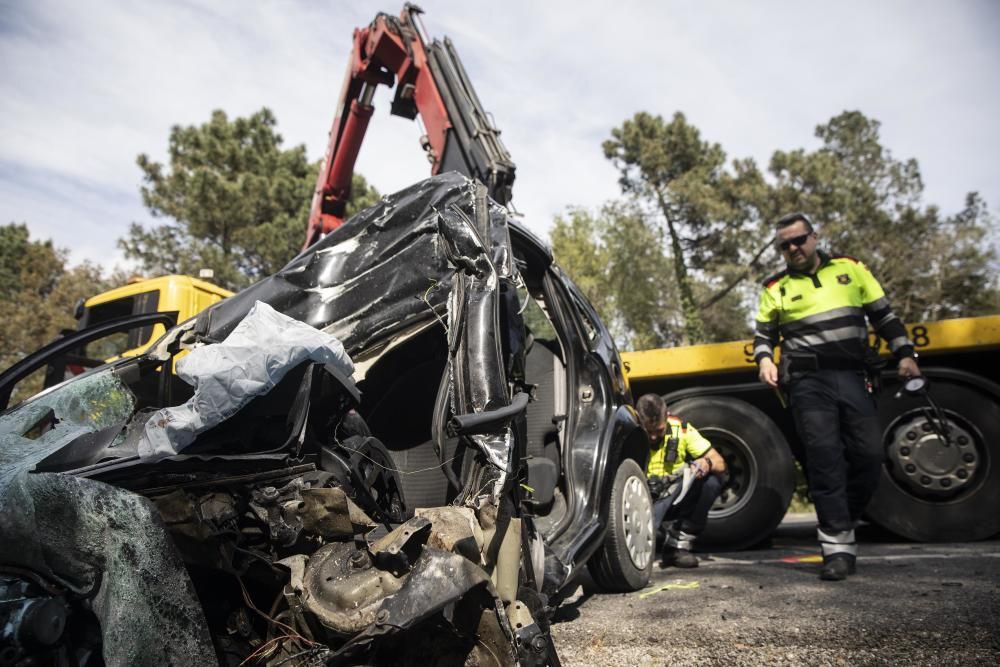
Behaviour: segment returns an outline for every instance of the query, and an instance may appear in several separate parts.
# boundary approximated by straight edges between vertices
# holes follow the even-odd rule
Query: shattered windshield
[[[89,376],[82,377],[11,410],[0,419],[0,485],[8,481],[10,475],[28,466],[33,466],[61,448],[83,435],[121,427],[129,419],[135,408],[135,396],[110,368]]]

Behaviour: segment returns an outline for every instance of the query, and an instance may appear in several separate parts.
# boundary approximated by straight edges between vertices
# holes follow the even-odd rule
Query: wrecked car
[[[42,392],[0,416],[0,664],[33,658],[57,664],[558,664],[548,627],[552,611],[586,563],[596,582],[609,590],[632,591],[647,584],[654,550],[651,504],[643,473],[647,451],[614,344],[594,310],[538,240],[486,196],[484,186],[453,173],[432,178],[385,198],[295,258],[283,270],[173,328],[143,355],[105,365]],[[11,395],[1,375],[0,395]]]

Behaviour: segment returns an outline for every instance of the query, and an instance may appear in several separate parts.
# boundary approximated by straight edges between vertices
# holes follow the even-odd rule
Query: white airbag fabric
[[[138,445],[139,457],[147,459],[156,459],[177,454],[194,441],[197,435],[229,418],[255,397],[268,393],[289,371],[307,360],[332,365],[346,376],[353,374],[353,363],[338,338],[282,314],[258,300],[248,314],[222,342],[197,348],[178,361],[176,370],[179,377],[195,388],[194,395],[184,405],[162,409],[150,416]]]

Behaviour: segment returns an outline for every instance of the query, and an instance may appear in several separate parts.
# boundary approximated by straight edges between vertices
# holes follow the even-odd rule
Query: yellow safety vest
[[[651,449],[650,459],[647,468],[647,477],[672,475],[682,469],[688,458],[693,459],[702,457],[713,445],[705,438],[691,425],[682,421],[678,418],[671,416],[667,420],[668,429],[660,443]],[[672,438],[676,438],[678,443],[676,458],[671,465],[665,461],[668,448],[668,441]]]
[[[863,362],[868,345],[867,318],[897,356],[912,356],[913,348],[902,323],[892,310],[881,286],[863,263],[848,256],[828,256],[820,251],[821,264],[815,274],[784,271],[766,280],[760,297],[754,344],[754,359],[758,362],[765,357],[772,357],[780,336],[783,353],[811,352],[824,359]]]

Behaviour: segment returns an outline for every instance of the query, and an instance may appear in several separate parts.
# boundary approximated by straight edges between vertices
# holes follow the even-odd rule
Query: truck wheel
[[[1000,404],[979,391],[958,383],[931,378],[930,395],[944,413],[949,425],[950,445],[944,445],[925,412],[926,402],[915,397],[891,398],[896,387],[887,387],[879,406],[887,457],[878,488],[866,513],[873,522],[905,538],[920,541],[966,541],[984,539],[1000,532],[1000,426]]]
[[[595,582],[603,589],[610,592],[628,592],[642,589],[649,581],[655,549],[655,535],[652,523],[652,502],[645,475],[639,465],[633,459],[625,459],[618,467],[607,503],[608,529],[603,548],[588,561],[588,567]]]
[[[707,396],[684,399],[670,406],[671,411],[690,423],[707,438],[726,461],[729,479],[709,513],[708,525],[695,545],[742,549],[759,543],[770,535],[784,517],[795,487],[795,469],[789,445],[778,426],[761,410],[741,400],[727,397]]]

